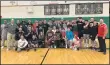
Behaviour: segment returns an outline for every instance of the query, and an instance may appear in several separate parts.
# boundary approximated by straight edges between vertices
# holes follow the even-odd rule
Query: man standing
[[[82,47],[82,41],[84,28],[83,27],[85,24],[82,19],[82,17],[79,17],[78,21],[76,22],[77,24],[78,31],[78,35],[80,43],[80,47]]]
[[[84,30],[83,34],[84,40],[84,47],[88,48],[89,44],[89,32],[88,23],[89,25],[88,20],[85,20]]]
[[[45,36],[49,26],[46,21],[45,19],[43,25],[44,32],[44,36]]]
[[[15,33],[19,32],[19,28],[21,24],[19,20],[17,20],[16,25],[17,25]]]
[[[14,24],[14,19],[11,19],[11,22],[8,26],[7,41],[7,50],[11,49],[9,48],[12,47],[14,46],[15,38],[15,31],[17,26]]]
[[[25,35],[29,34],[28,33],[28,27],[25,20],[23,20],[22,23],[22,30],[23,30]]]
[[[30,19],[29,21],[28,19],[27,26],[32,26],[33,25]]]
[[[90,18],[90,22],[88,23],[93,23],[94,22],[94,18]]]
[[[38,21],[36,20],[32,27],[34,32],[35,34],[37,29],[36,27],[38,26]]]
[[[105,24],[103,19],[100,19],[100,22],[98,28],[98,34],[99,46],[100,51],[98,52],[103,52],[103,54],[106,54],[106,47],[105,38],[108,32],[108,29],[106,24]]]
[[[19,28],[21,24],[20,20],[19,21],[18,19],[16,23]]]
[[[96,50],[97,42],[96,43],[96,38],[98,31],[98,24],[94,19],[94,22],[92,23],[90,23],[89,30],[89,34],[91,41],[92,47],[90,47],[94,50]]]
[[[91,29],[93,28],[94,22],[94,18],[92,16],[89,21],[88,30],[89,28],[89,35],[91,39],[91,33],[93,32],[94,33]],[[94,40],[91,40],[91,44],[94,44],[93,41]],[[92,49],[92,45],[90,48]],[[93,36],[92,35],[92,37],[93,37]]]
[[[37,28],[37,34],[38,32],[37,36],[38,35],[41,33],[39,32],[43,32],[44,35],[43,25],[42,21],[39,21]]]
[[[1,48],[5,48],[4,47],[5,40],[7,40],[7,33],[8,27],[7,22],[8,21],[4,20],[4,24],[1,25]]]

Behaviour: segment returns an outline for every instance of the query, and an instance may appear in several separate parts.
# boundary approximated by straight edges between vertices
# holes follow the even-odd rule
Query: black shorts
[[[83,38],[83,33],[82,32],[78,32],[78,36],[80,40],[81,38],[82,36]]]

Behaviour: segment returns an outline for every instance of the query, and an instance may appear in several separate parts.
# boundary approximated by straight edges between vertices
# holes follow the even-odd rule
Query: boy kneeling
[[[36,49],[38,46],[38,40],[35,34],[33,35],[32,36],[32,40],[30,42],[31,47],[35,49],[33,50],[36,51]]]
[[[28,43],[26,39],[25,39],[23,35],[21,35],[19,41],[18,39],[18,44],[17,51],[20,52],[22,50],[28,50],[26,51],[30,50],[28,48]]]

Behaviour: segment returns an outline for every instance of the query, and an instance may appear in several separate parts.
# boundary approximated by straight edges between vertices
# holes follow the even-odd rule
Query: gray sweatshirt
[[[16,24],[13,24],[13,26],[10,22],[8,25],[8,32],[12,34],[15,34],[16,26],[17,28]]]

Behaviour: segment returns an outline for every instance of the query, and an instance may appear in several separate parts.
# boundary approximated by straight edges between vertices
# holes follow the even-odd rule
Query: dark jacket
[[[21,35],[25,35],[24,34],[23,30],[22,32],[16,32],[15,35],[15,40],[19,40]]]

